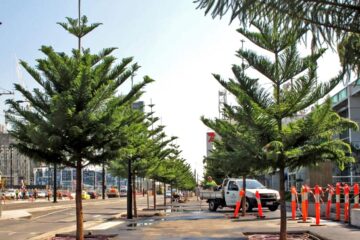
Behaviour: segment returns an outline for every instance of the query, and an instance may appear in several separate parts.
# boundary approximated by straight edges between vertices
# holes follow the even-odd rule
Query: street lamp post
[[[58,164],[54,163],[54,172],[53,187],[53,203],[57,203],[57,165]]]
[[[127,199],[127,219],[131,219],[133,218],[132,211],[132,180],[131,163],[131,158],[129,158],[128,161],[128,176]]]
[[[10,155],[10,185],[12,189],[13,187],[13,161],[12,148],[13,150],[12,146],[9,147]]]
[[[106,164],[102,163],[102,199],[105,200],[105,165]]]

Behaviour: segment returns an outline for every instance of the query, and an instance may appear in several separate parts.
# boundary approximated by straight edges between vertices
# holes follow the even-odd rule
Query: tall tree
[[[243,23],[248,23],[261,21],[265,23],[268,17],[272,17],[276,16],[284,23],[288,23],[298,25],[302,28],[305,26],[311,25],[312,30],[318,35],[322,35],[327,41],[332,42],[334,36],[342,37],[349,32],[360,34],[360,6],[358,0],[310,0],[308,1],[298,0],[287,1],[277,0],[202,0],[195,0],[199,9],[204,9],[206,14],[210,13],[214,17],[218,16],[222,17],[230,11],[231,21],[237,18]]]
[[[82,190],[82,168],[90,164],[101,164],[103,160],[117,157],[119,150],[126,142],[123,133],[123,128],[133,122],[132,116],[122,114],[124,109],[139,97],[144,86],[153,81],[148,77],[144,77],[143,81],[132,88],[127,95],[115,96],[120,86],[129,79],[131,75],[136,69],[136,63],[131,66],[132,58],[124,58],[120,63],[116,63],[116,58],[111,55],[115,48],[107,48],[96,54],[92,54],[89,49],[80,49],[81,39],[101,24],[87,24],[87,18],[84,16],[80,19],[67,18],[68,23],[59,23],[62,27],[77,38],[79,43],[79,49],[74,49],[71,55],[55,52],[53,48],[45,46],[41,47],[41,51],[47,58],[37,60],[36,69],[21,60],[21,64],[25,69],[40,86],[31,92],[16,83],[15,87],[31,105],[31,109],[22,108],[15,100],[8,100],[12,114],[8,116],[8,121],[12,124],[12,128],[9,132],[17,141],[14,145],[22,153],[33,159],[75,168],[76,172],[76,205],[77,239],[83,239],[83,214],[81,194]]]
[[[296,46],[299,39],[308,30],[295,27],[289,28],[278,21],[276,17],[271,19],[265,24],[258,22],[253,22],[253,27],[259,31],[251,32],[241,27],[238,31],[243,35],[258,46],[272,54],[272,58],[264,57],[253,51],[241,49],[237,51],[238,56],[246,60],[247,64],[267,79],[272,84],[272,91],[268,91],[260,85],[259,79],[250,77],[242,73],[240,66],[234,65],[232,69],[235,78],[225,82],[219,75],[214,75],[221,85],[237,98],[239,106],[238,119],[242,121],[268,142],[263,148],[267,158],[273,169],[279,172],[281,213],[280,240],[286,240],[285,173],[285,168],[296,168],[302,166],[306,166],[329,160],[337,162],[340,168],[343,168],[344,164],[355,161],[350,155],[351,151],[349,144],[333,137],[348,127],[357,128],[356,123],[338,116],[331,108],[330,99],[300,120],[296,120],[297,113],[304,110],[326,96],[342,79],[345,74],[341,73],[330,81],[318,82],[316,72],[316,62],[323,54],[325,50],[321,49],[306,57],[301,58]],[[292,119],[293,123],[285,124],[285,119]],[[238,138],[247,141],[240,134]]]

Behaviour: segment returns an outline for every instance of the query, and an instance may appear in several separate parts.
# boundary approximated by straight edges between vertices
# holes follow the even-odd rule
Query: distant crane
[[[1,90],[0,92],[0,96],[5,95],[14,95],[14,92],[7,90]]]

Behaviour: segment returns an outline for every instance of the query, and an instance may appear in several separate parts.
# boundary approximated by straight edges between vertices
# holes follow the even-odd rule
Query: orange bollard
[[[261,201],[259,192],[257,190],[255,194],[258,206],[258,217],[260,218],[264,218],[263,214],[262,209]]]
[[[329,219],[330,219],[330,213],[332,201],[332,196],[334,193],[334,191],[333,186],[329,185],[328,186],[328,199],[326,211],[326,218]]]
[[[344,206],[345,206],[344,209],[344,221],[347,222],[348,222],[349,218],[349,197],[350,189],[348,185],[346,184],[345,183],[344,188],[345,201]]]
[[[359,186],[356,182],[353,187],[354,191],[354,208],[359,208]]]
[[[242,189],[239,193],[239,199],[236,203],[236,207],[234,212],[234,216],[232,217],[237,218],[238,216],[238,214],[241,206],[242,198],[244,194],[244,192]]]
[[[305,185],[306,193],[305,191],[306,195],[305,205],[306,207],[306,219],[307,219],[309,215],[308,216],[309,208],[309,195],[310,191],[312,193],[309,186]]]
[[[302,214],[303,222],[306,222],[307,221],[308,211],[308,187],[305,185],[303,185],[301,190],[302,204]]]
[[[336,193],[335,191],[336,195],[336,219],[334,220],[339,221],[340,221],[340,194],[341,190],[340,183],[336,183]]]
[[[296,188],[293,186],[291,189],[291,199],[292,215],[292,220],[295,220],[296,218],[296,204],[297,206],[296,202],[297,196]]]
[[[316,221],[316,225],[320,225],[320,189],[318,185],[315,185],[315,211]]]

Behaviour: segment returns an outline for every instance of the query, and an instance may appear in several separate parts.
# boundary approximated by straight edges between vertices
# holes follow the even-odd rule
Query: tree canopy
[[[266,23],[253,20],[252,24],[256,31],[250,31],[246,28],[241,28],[237,31],[249,40],[272,55],[271,57],[262,56],[257,51],[241,49],[237,51],[237,55],[245,62],[247,66],[252,68],[262,75],[272,86],[271,90],[265,89],[258,78],[249,77],[242,66],[234,65],[232,69],[235,78],[225,81],[219,75],[214,74],[215,79],[229,92],[235,96],[238,106],[233,107],[227,106],[227,110],[232,114],[243,129],[239,129],[240,133],[236,135],[236,140],[241,145],[236,148],[247,150],[250,154],[252,149],[249,145],[253,143],[259,143],[270,167],[279,173],[281,213],[281,240],[286,239],[285,177],[285,168],[295,169],[302,166],[315,165],[323,161],[332,161],[337,162],[339,167],[343,168],[346,163],[354,162],[349,144],[333,137],[349,128],[357,129],[357,124],[347,119],[341,118],[331,107],[331,103],[329,99],[317,106],[319,100],[325,98],[334,87],[343,79],[344,73],[342,72],[328,81],[318,81],[317,72],[317,61],[324,53],[326,49],[319,49],[308,56],[302,57],[297,49],[297,44],[308,28],[289,28],[280,21],[278,17],[270,17]],[[313,112],[302,115],[298,114],[302,112],[306,112],[309,107],[315,105]],[[224,148],[229,155],[229,148]],[[230,127],[233,119],[229,119]]]
[[[11,125],[10,134],[17,140],[14,146],[23,154],[33,159],[44,162],[57,164],[76,168],[76,200],[77,222],[77,239],[83,239],[83,221],[81,197],[82,168],[90,164],[98,164],[118,156],[120,148],[127,144],[127,139],[124,133],[125,128],[137,120],[135,115],[124,114],[127,108],[137,99],[141,96],[143,87],[154,80],[145,76],[142,82],[136,85],[125,95],[118,95],[117,92],[120,88],[137,70],[138,66],[131,57],[122,59],[119,63],[112,54],[115,48],[107,48],[96,54],[91,53],[90,49],[73,49],[70,55],[63,52],[56,52],[51,46],[42,46],[40,50],[46,57],[38,60],[35,69],[24,61],[19,62],[40,87],[30,91],[15,83],[15,89],[31,104],[31,108],[24,108],[15,100],[7,100],[10,110],[7,119]],[[67,18],[68,23],[59,23],[64,29],[78,38],[80,47],[80,39],[101,24],[87,25],[87,19],[84,15],[81,19]]]
[[[342,37],[349,32],[360,34],[360,6],[358,0],[309,0],[309,1],[295,0],[290,1],[272,0],[194,0],[199,9],[204,9],[206,14],[210,13],[214,17],[222,17],[228,13],[230,14],[230,20],[232,21],[237,18],[243,23],[247,24],[261,21],[266,24],[268,17],[278,17],[283,23],[290,24],[290,26],[298,26],[301,28],[308,26],[319,36],[320,35],[330,42],[334,41],[333,37]]]

